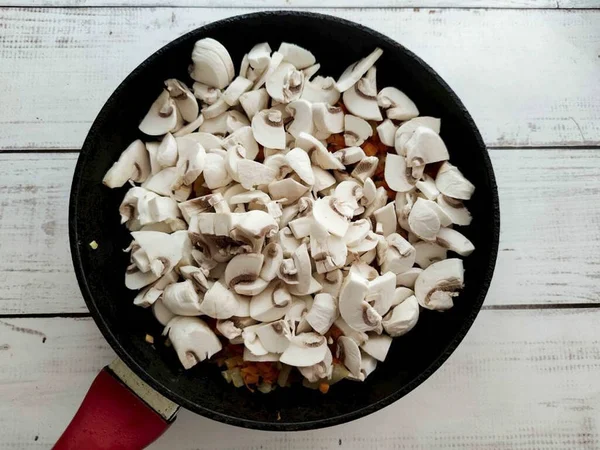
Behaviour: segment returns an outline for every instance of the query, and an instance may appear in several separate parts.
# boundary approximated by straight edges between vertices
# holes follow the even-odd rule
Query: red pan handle
[[[96,377],[77,412],[65,431],[54,446],[54,450],[137,450],[145,448],[165,432],[171,424],[150,407],[112,374],[108,369],[104,368]]]

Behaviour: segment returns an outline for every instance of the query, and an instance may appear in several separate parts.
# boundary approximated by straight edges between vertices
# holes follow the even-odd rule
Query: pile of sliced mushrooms
[[[449,160],[449,154],[440,134],[440,118],[420,116],[416,104],[395,86],[377,90],[375,64],[383,52],[379,48],[347,68],[337,80],[327,76],[315,76],[320,66],[311,52],[292,43],[282,43],[276,52],[266,42],[255,45],[243,58],[237,77],[228,49],[212,38],[196,41],[190,66],[191,88],[179,79],[169,79],[138,127],[147,142],[138,139],[129,145],[102,181],[111,189],[131,185],[119,209],[122,222],[131,231],[131,265],[126,269],[125,284],[130,290],[139,290],[133,304],[151,309],[186,370],[211,357],[227,367],[222,376],[237,386],[256,385],[262,393],[298,380],[323,392],[340,379],[363,381],[386,357],[393,338],[407,334],[417,323],[421,308],[441,311],[449,309],[464,284],[463,261],[454,255],[467,256],[475,249],[471,242],[453,226],[469,226],[472,217],[462,201],[470,200],[475,188]],[[269,376],[255,369],[269,367]]]

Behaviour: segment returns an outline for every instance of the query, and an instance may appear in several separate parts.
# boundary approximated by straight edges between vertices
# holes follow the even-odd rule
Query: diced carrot
[[[329,391],[330,385],[326,383],[321,383],[319,386],[319,391],[324,394],[325,394]]]
[[[371,142],[365,142],[362,146],[363,151],[364,151],[367,156],[376,156],[378,152],[378,147],[374,144]]]
[[[341,336],[343,336],[343,332],[337,327],[338,326],[332,325],[329,330],[329,333],[332,338],[334,341],[338,339]]]

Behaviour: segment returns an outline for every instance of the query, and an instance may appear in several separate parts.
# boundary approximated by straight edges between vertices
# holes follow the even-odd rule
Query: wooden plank
[[[374,450],[378,449],[447,450],[460,448],[468,450],[593,449],[600,447],[600,338],[597,332],[600,309],[570,310],[485,311],[480,314],[468,336],[445,365],[418,389],[385,410],[351,423],[322,430],[293,433],[271,433],[234,428],[182,411],[171,429],[150,449],[196,449],[277,450],[323,449]],[[3,431],[0,449],[49,448],[70,420],[96,373],[111,360],[113,354],[90,319],[0,319],[0,424]]]
[[[320,12],[336,15],[370,26],[392,37],[416,52],[435,68],[457,92],[473,115],[489,146],[600,145],[600,86],[597,82],[600,77],[600,10],[585,11],[448,9],[351,9],[314,9]],[[0,149],[34,149],[79,148],[92,121],[106,99],[122,79],[152,52],[176,37],[194,28],[215,20],[254,10],[233,8],[61,8],[41,9],[1,8],[0,16],[0,83],[4,88],[3,107],[0,111]]]
[[[499,183],[502,215],[502,229],[499,258],[494,279],[486,301],[486,305],[599,303],[598,282],[598,255],[600,251],[600,205],[597,201],[600,176],[600,150],[492,150],[491,154]],[[68,247],[67,220],[67,205],[71,179],[77,154],[33,153],[0,154],[0,283],[3,287],[0,299],[0,314],[86,312],[75,278]]]
[[[546,8],[550,9],[589,8],[599,8],[598,2],[594,0],[466,0],[462,1],[454,0],[323,0],[241,0],[234,1],[230,0],[223,1],[219,0],[144,0],[139,2],[132,0],[4,0],[0,2],[0,7],[4,6],[21,7],[25,6],[32,7],[171,7],[217,7],[221,8],[238,7],[283,8],[287,9],[311,7],[346,7],[375,7],[416,8]]]

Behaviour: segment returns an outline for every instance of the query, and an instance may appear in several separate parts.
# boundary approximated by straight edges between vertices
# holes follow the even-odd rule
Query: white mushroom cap
[[[258,162],[246,159],[238,160],[237,167],[238,175],[241,185],[245,188],[250,190],[262,185],[267,185],[275,180],[276,172],[268,166]]]
[[[164,83],[169,94],[174,100],[178,110],[181,114],[182,118],[187,122],[194,122],[198,117],[199,113],[199,109],[197,101],[190,89],[182,82],[176,79],[167,79]]]
[[[269,63],[266,69],[260,70],[261,74],[256,80],[253,87],[254,90],[260,89],[274,72],[275,72],[283,60],[283,55],[278,52],[273,52],[270,59]],[[248,79],[253,80],[253,78],[250,74],[246,74]]]
[[[389,119],[405,121],[415,118],[419,115],[419,111],[413,101],[401,91],[394,87],[386,87],[377,94],[377,101],[380,107],[386,110],[386,114]]]
[[[375,63],[383,53],[383,49],[376,48],[372,53],[351,65],[345,70],[337,81],[336,86],[339,92],[343,92],[347,90],[360,80],[360,79]]]
[[[156,151],[156,158],[158,163],[160,167],[164,168],[168,167],[172,167],[176,165],[178,157],[177,141],[171,133],[167,133],[163,138],[161,142]]]
[[[245,149],[246,157],[247,159],[254,160],[258,153],[259,149],[258,144],[254,138],[251,126],[244,126],[235,130],[221,142],[224,149],[228,149],[240,145]]]
[[[196,317],[176,317],[170,320],[165,329],[164,334],[167,334],[184,368],[189,369],[220,351],[222,346],[218,338],[215,334],[204,321]]]
[[[292,305],[292,300],[287,287],[283,282],[277,280],[272,282],[260,293],[252,297],[250,304],[250,316],[254,319],[263,322],[268,322],[277,320],[283,317],[288,311]]]
[[[375,201],[377,194],[377,188],[371,177],[366,177],[363,183],[363,196],[361,200],[361,204],[365,206],[369,206]],[[386,196],[387,198],[387,193]]]
[[[203,170],[205,165],[206,153],[204,148],[195,140],[183,137],[177,139],[178,160],[177,165],[179,172],[183,177],[183,183],[186,185],[190,185],[199,177]]]
[[[413,178],[411,170],[407,167],[405,157],[391,153],[387,153],[386,157],[384,173],[384,177],[387,184],[391,189],[397,192],[408,192],[414,189],[417,180]]]
[[[315,181],[312,187],[313,192],[316,193],[323,191],[328,188],[332,186],[336,183],[335,177],[327,171],[317,166],[313,165],[312,168],[315,179]]]
[[[381,332],[381,316],[365,299],[369,288],[368,281],[355,273],[349,272],[344,281],[340,292],[339,303],[340,314],[347,324],[355,330],[364,332],[374,330]]]
[[[368,337],[367,333],[357,331],[348,325],[342,317],[339,317],[333,324],[343,333],[343,335],[348,337],[355,341],[359,347],[363,343],[367,341]]]
[[[318,131],[331,134],[344,132],[344,113],[342,107],[334,106],[324,102],[317,102],[312,104],[312,113],[314,124]]]
[[[288,323],[284,320],[279,320],[274,322],[263,324],[255,329],[255,332],[259,338],[262,345],[268,352],[275,353],[282,353],[289,347],[292,334]]]
[[[375,249],[378,243],[378,235],[377,235],[371,231],[367,232],[367,236],[355,245],[349,246],[348,251],[357,254],[361,254]]]
[[[255,69],[262,70],[267,68],[270,62],[270,55],[272,50],[267,42],[263,42],[255,45],[248,54],[248,62],[251,67]]]
[[[276,154],[271,155],[265,158],[264,163],[267,166],[276,171],[276,180],[281,180],[285,178],[294,171],[290,166],[286,157],[286,153],[281,152]]]
[[[397,286],[413,289],[416,279],[423,269],[416,267],[414,267],[402,273],[396,275],[396,282]]]
[[[169,321],[176,316],[169,309],[165,307],[162,301],[162,298],[158,298],[152,305],[152,312],[154,316],[161,325],[166,326]]]
[[[215,88],[199,82],[194,82],[192,87],[194,96],[204,104],[207,105],[211,105],[215,103],[220,97],[221,93],[220,89]]]
[[[347,246],[352,247],[357,246],[368,234],[371,230],[371,221],[367,219],[360,219],[350,223],[348,229],[343,238]]]
[[[379,109],[377,98],[376,77],[376,72],[375,67],[371,67],[368,71],[365,77],[360,79],[356,84],[343,93],[343,98],[344,104],[351,114],[367,120],[382,121],[383,118]]]
[[[389,147],[394,147],[396,131],[398,128],[390,119],[386,119],[376,127],[377,131],[380,141],[384,144]]]
[[[222,144],[222,139],[210,133],[199,131],[200,132],[191,133],[185,136],[186,139],[192,139],[199,143],[205,150],[210,149],[221,148]]]
[[[178,267],[182,277],[186,280],[191,280],[198,291],[205,293],[210,287],[213,284],[207,280],[206,275],[203,270],[198,267],[189,265]]]
[[[338,338],[337,345],[337,356],[349,371],[354,378],[360,378],[361,354],[360,350],[356,342],[352,339],[346,336],[342,336]]]
[[[314,294],[319,292],[323,289],[321,285],[314,277],[310,276],[308,288],[302,288],[302,284],[291,284],[288,286],[290,294],[294,296],[300,296]],[[305,331],[304,329],[300,331]]]
[[[395,274],[403,273],[412,268],[416,258],[416,250],[411,244],[400,235],[396,233],[394,233],[387,236],[386,240],[388,244],[384,261],[381,265],[382,272],[391,272]]]
[[[258,112],[268,108],[269,96],[265,87],[257,90],[252,90],[248,92],[241,94],[239,98],[239,102],[247,116],[251,120]]]
[[[132,237],[143,251],[144,250],[150,262],[150,267],[152,272],[159,277],[171,271],[178,263],[182,257],[183,253],[183,244],[178,242],[173,236],[165,233],[150,231],[131,232]]]
[[[347,208],[344,208],[342,203],[334,197],[328,196],[319,199],[314,203],[313,210],[313,214],[315,221],[330,233],[336,236],[343,237],[346,233],[349,227],[348,216],[345,215]]]
[[[169,92],[165,88],[151,106],[148,112],[141,122],[139,126],[140,131],[151,136],[157,136],[165,134],[170,131],[175,130],[178,124],[178,112],[174,100],[170,97]]]
[[[458,295],[458,291],[462,289],[464,282],[464,273],[463,262],[459,259],[452,258],[434,263],[422,272],[417,279],[415,285],[415,295],[419,304],[425,308],[433,310],[447,310],[453,306],[453,298]]]
[[[318,76],[309,81],[305,81],[303,90],[300,98],[308,101],[312,103],[326,103],[330,105],[336,104],[340,98],[341,94],[336,87],[335,80],[330,77],[324,77]]]
[[[308,153],[311,157],[313,163],[324,169],[329,170],[333,169],[344,170],[345,168],[343,164],[329,152],[325,146],[320,141],[310,134],[301,132],[295,142],[295,147],[299,147]]]
[[[436,243],[432,242],[421,241],[414,244],[414,246],[416,253],[416,257],[415,262],[423,269],[425,269],[434,263],[446,259],[447,255],[447,250]]]
[[[162,300],[165,307],[174,314],[182,316],[196,316],[201,314],[200,303],[200,299],[191,280],[187,280],[182,282],[169,284],[164,290]]]
[[[133,304],[140,307],[147,308],[153,305],[162,295],[163,291],[152,286],[147,286],[138,293],[134,299]]]
[[[227,319],[235,315],[238,310],[238,297],[235,293],[228,289],[223,280],[217,280],[204,295],[203,301],[200,305],[201,312],[210,317],[218,319]]]
[[[338,298],[343,280],[343,275],[341,269],[335,269],[331,271],[323,274],[316,274],[315,277],[316,279],[322,287],[321,293],[325,294],[329,294],[333,297],[337,299]]]
[[[458,231],[450,228],[441,228],[436,238],[436,243],[441,246],[462,256],[469,256],[475,249],[471,241]]]
[[[360,346],[365,352],[379,361],[382,362],[384,361],[387,355],[392,342],[392,338],[384,334],[380,335],[370,335],[368,340]]]
[[[241,76],[237,76],[233,81],[227,88],[223,93],[222,97],[226,103],[230,106],[234,106],[240,103],[239,100],[242,94],[250,90],[253,84],[253,82]]]
[[[324,360],[328,349],[326,338],[317,334],[312,332],[302,333],[296,336],[292,337],[290,345],[283,353],[280,358],[280,362],[296,367],[307,367],[312,366]]]
[[[151,271],[146,272],[142,272],[134,265],[132,265],[127,268],[125,276],[125,285],[128,289],[133,290],[138,290],[154,282],[160,277]]]
[[[379,162],[379,158],[375,156],[367,156],[362,159],[354,168],[351,173],[352,177],[359,179],[362,183],[368,178],[372,177],[375,173],[377,169]]]
[[[282,115],[280,111],[273,109],[263,110],[256,114],[252,119],[252,130],[256,141],[265,147],[276,149],[285,149],[286,143],[286,139]]]
[[[439,217],[436,212],[428,203],[430,201],[418,198],[411,210],[408,219],[408,221],[411,231],[423,240],[433,241],[439,232],[441,224]]]
[[[348,147],[337,151],[333,153],[334,157],[338,158],[342,163],[345,166],[358,163],[366,157],[364,151],[359,147]]]
[[[326,353],[324,360],[312,366],[306,367],[298,367],[298,369],[303,376],[310,382],[315,383],[320,380],[327,379],[331,379],[332,374],[333,370],[333,356],[328,347]]]
[[[215,189],[227,185],[233,180],[227,171],[225,159],[220,155],[216,153],[207,153],[205,157],[205,163],[203,173],[204,179],[206,184],[209,189]]]
[[[457,225],[466,226],[471,223],[472,217],[467,208],[466,208],[461,200],[457,200],[443,195],[439,195],[437,199],[437,203],[446,215],[451,219],[452,223]]]
[[[415,296],[411,295],[398,305],[394,307],[392,311],[384,318],[383,325],[385,331],[392,337],[396,337],[404,335],[414,328],[419,318],[419,305]]]
[[[446,146],[438,134],[427,127],[419,126],[414,132],[411,138],[405,143],[406,153],[406,161],[408,167],[422,167],[427,164],[448,160],[449,156]],[[413,168],[413,175],[416,173]]]
[[[217,41],[211,38],[205,38],[196,42],[192,54],[193,69],[190,74],[191,78],[199,82],[209,86],[221,89],[226,87],[230,83],[234,76],[234,66],[228,51],[224,46]]]
[[[414,291],[406,287],[400,286],[401,287],[396,287],[391,304],[391,308],[394,308],[402,303],[408,298],[414,295]],[[423,270],[419,269],[419,273]]]
[[[378,314],[382,316],[388,313],[394,297],[394,292],[396,288],[396,277],[394,273],[390,272],[387,272],[370,281],[368,285],[368,291],[365,300],[373,305],[373,307]]]
[[[231,238],[247,243],[253,247],[254,251],[259,251],[262,247],[265,238],[274,235],[278,230],[278,225],[274,218],[265,212],[258,210],[254,210],[243,214],[231,233]]]
[[[242,334],[243,341],[246,349],[247,349],[255,356],[263,356],[268,354],[269,352],[265,349],[256,333],[257,328],[261,327],[263,325],[259,323],[259,324],[247,326],[243,329]]]
[[[397,130],[394,139],[394,146],[397,153],[401,155],[406,156],[405,144],[412,136],[417,127],[422,126],[429,128],[439,135],[441,122],[440,119],[426,116],[421,117],[416,117],[401,124]]]
[[[344,117],[344,140],[346,146],[359,146],[363,144],[365,140],[372,136],[373,132],[370,124],[365,120],[354,115],[346,114]]]
[[[304,99],[299,99],[290,102],[285,109],[293,116],[293,120],[287,127],[287,132],[291,134],[296,139],[301,132],[312,134],[314,130],[312,104]]]
[[[274,279],[277,275],[278,270],[283,260],[283,252],[281,246],[276,242],[271,242],[264,248],[262,254],[264,258],[264,262],[261,269],[260,273],[260,277],[266,281],[270,281]]]
[[[470,199],[475,189],[474,185],[465,178],[458,168],[446,161],[442,165],[439,170],[436,177],[435,182],[437,189],[445,195],[457,199],[466,200]]]
[[[313,185],[315,181],[314,173],[313,172],[310,159],[307,153],[303,149],[296,147],[289,151],[285,156],[286,159],[289,165],[304,183],[309,185]]]
[[[373,214],[376,222],[382,224],[382,233],[385,238],[396,232],[397,226],[397,221],[395,209],[395,203],[392,201],[385,206],[376,210]]]
[[[283,56],[283,61],[286,61],[292,64],[297,69],[304,69],[315,64],[315,58],[313,54],[309,51],[297,45],[290,43],[282,42],[278,50]]]
[[[304,76],[303,72],[298,70],[290,63],[286,62],[282,62],[266,80],[266,89],[272,99],[282,103],[289,103],[300,98],[302,92],[304,81]]]
[[[224,274],[226,286],[230,289],[235,289],[236,285],[255,281],[259,276],[263,264],[264,256],[261,254],[249,253],[251,254],[240,254],[233,257],[228,264]]]
[[[103,184],[110,188],[115,188],[123,186],[129,180],[140,183],[146,180],[151,172],[149,155],[143,142],[139,139],[132,142],[123,152],[119,158],[107,172],[103,179]]]
[[[362,185],[353,179],[340,182],[335,188],[333,196],[340,202],[343,202],[348,208],[352,209],[352,215],[356,215],[356,212],[359,208],[359,202],[363,195]]]

